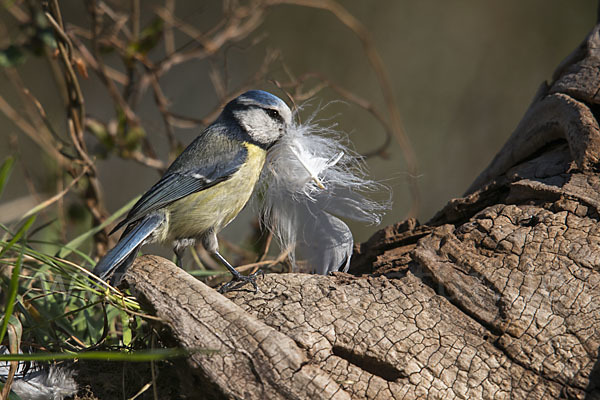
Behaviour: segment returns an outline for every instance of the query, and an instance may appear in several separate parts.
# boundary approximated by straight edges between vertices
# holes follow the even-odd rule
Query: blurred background
[[[550,79],[556,66],[578,46],[595,24],[597,1],[588,0],[469,0],[337,0],[5,0],[0,3],[0,312],[0,343],[7,343],[13,353],[22,344],[47,352],[68,352],[71,356],[94,349],[127,350],[128,360],[136,360],[138,349],[154,349],[171,344],[156,342],[157,324],[148,324],[144,308],[125,290],[109,289],[86,274],[119,236],[107,234],[137,198],[157,181],[168,164],[216,117],[225,103],[250,88],[267,90],[292,103],[304,105],[298,117],[303,121],[318,109],[317,118],[348,135],[356,151],[365,155],[371,178],[391,187],[393,206],[379,227],[348,222],[358,243],[365,240],[377,230],[412,215],[425,223],[452,198],[459,197],[493,158],[519,122],[540,85]],[[291,267],[277,246],[268,247],[269,235],[259,231],[255,208],[249,207],[220,235],[221,253],[244,273],[261,268],[267,272],[288,271]],[[135,367],[110,365],[120,394],[97,398],[134,398],[150,387],[150,378]],[[183,264],[190,273],[213,286],[231,277],[204,251],[188,251]],[[150,245],[142,251],[172,257],[171,249]],[[141,379],[138,386],[125,372],[131,370]],[[92,381],[103,367],[92,367]],[[176,387],[166,374],[161,381]],[[100,379],[102,387],[111,379]]]
[[[419,193],[416,216],[424,223],[450,199],[461,195],[494,156],[516,126],[540,84],[549,78],[560,61],[575,49],[596,22],[596,1],[587,0],[568,2],[560,0],[453,1],[347,0],[340,4],[369,30],[389,76],[389,86],[397,102],[404,129],[416,155],[416,173],[411,173],[396,138],[383,152],[367,159],[371,176],[393,188],[393,209],[385,216],[382,226],[404,219],[412,209],[409,179],[416,179]],[[223,101],[223,96],[259,76],[251,85],[286,97],[273,81],[281,84],[310,73],[319,78],[308,79],[304,92],[315,91],[305,116],[320,104],[341,99],[318,114],[348,134],[359,153],[370,153],[386,141],[386,128],[364,108],[340,96],[339,92],[318,83],[325,80],[356,95],[389,118],[381,87],[358,37],[328,11],[292,5],[280,5],[267,8],[259,23],[247,35],[219,49],[212,55],[178,64],[159,79],[170,112],[180,116],[203,119]],[[0,159],[17,153],[17,166],[2,199],[0,219],[5,223],[15,219],[38,202],[56,193],[57,168],[5,113],[0,113]],[[30,54],[17,65],[0,70],[0,96],[18,113],[26,112],[27,100],[14,84],[17,75],[9,70],[16,68],[23,83],[40,102],[56,132],[66,132],[65,111],[48,60]],[[137,2],[105,1],[110,8],[127,16],[138,3],[141,32],[167,11],[171,12],[180,27],[171,32],[175,48],[186,47],[193,29],[203,33],[219,27],[225,1],[147,1]],[[131,159],[124,159],[106,151],[101,139],[91,134],[85,137],[91,155],[97,158],[98,172],[107,211],[112,213],[149,188],[159,177],[158,171]],[[156,158],[168,163],[176,155],[170,151],[164,121],[150,89],[138,99],[135,109],[146,137],[156,151]],[[88,67],[89,78],[80,77],[88,117],[109,127],[119,121],[110,94],[98,76]],[[0,49],[15,43],[24,32],[17,18],[4,7],[0,9]],[[90,23],[84,1],[60,1],[65,25],[88,28]],[[251,214],[248,210],[222,234],[236,243],[252,231]],[[205,125],[191,124],[172,128],[176,140],[187,146]],[[105,65],[124,75],[127,71],[121,56],[104,47]],[[147,53],[149,60],[160,61],[168,51],[161,36]],[[357,242],[366,240],[378,227],[351,224]],[[69,217],[76,218],[81,207],[80,199],[74,196],[65,199]]]

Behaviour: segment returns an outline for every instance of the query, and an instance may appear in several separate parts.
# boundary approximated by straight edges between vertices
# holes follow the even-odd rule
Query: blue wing
[[[202,156],[195,158],[205,165],[187,167],[186,164],[178,163],[178,159],[162,178],[149,190],[139,200],[132,208],[125,219],[118,224],[111,232],[111,234],[124,226],[137,221],[149,214],[177,200],[199,191],[204,190],[228,179],[240,168],[247,158],[247,149],[243,146],[238,146],[238,150],[234,152],[228,152],[217,159],[213,157],[208,160],[202,160]]]

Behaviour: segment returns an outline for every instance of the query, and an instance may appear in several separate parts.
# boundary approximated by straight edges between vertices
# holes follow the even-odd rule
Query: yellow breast
[[[168,229],[163,236],[161,241],[168,242],[179,239],[200,237],[205,232],[212,229],[217,233],[234,219],[247,203],[259,178],[265,159],[266,151],[256,145],[245,143],[248,152],[246,162],[229,179],[210,188],[190,195],[173,203],[167,207]]]

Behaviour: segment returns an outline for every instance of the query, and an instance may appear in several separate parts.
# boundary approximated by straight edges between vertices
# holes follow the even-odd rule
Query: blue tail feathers
[[[123,273],[133,262],[136,252],[146,240],[165,220],[164,216],[160,214],[152,214],[147,216],[132,227],[128,227],[115,247],[108,251],[106,255],[98,262],[93,271],[94,274],[104,280],[108,278],[117,270]]]

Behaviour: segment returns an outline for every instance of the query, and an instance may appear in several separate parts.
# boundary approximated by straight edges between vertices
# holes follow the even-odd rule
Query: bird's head
[[[292,112],[285,102],[276,96],[264,91],[258,90],[252,90],[244,93],[233,100],[226,105],[224,112],[232,116],[250,137],[253,140],[267,147],[273,145],[283,134],[292,121]]]

